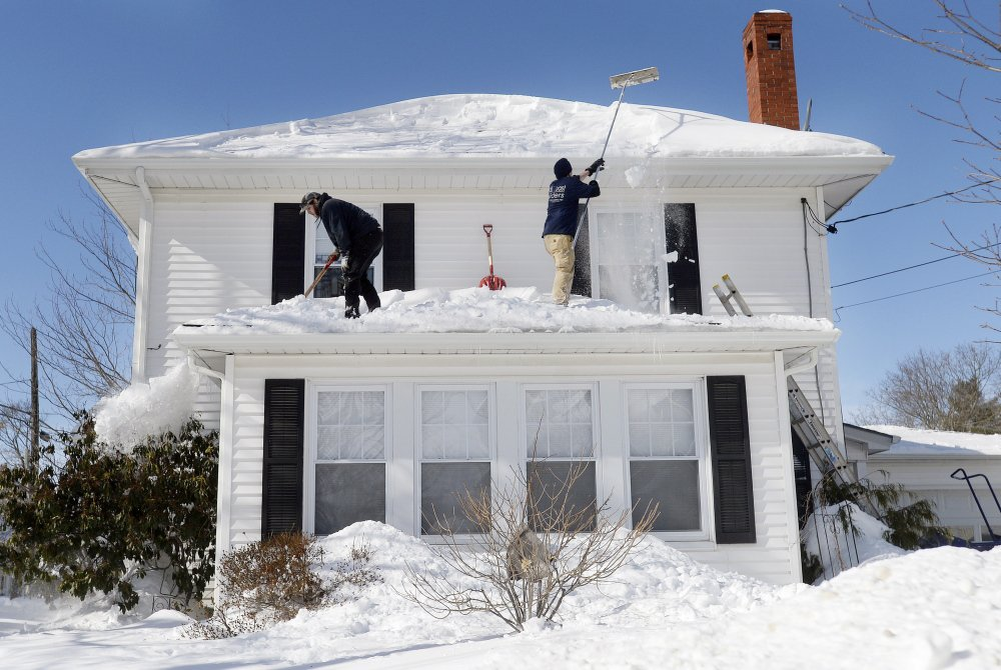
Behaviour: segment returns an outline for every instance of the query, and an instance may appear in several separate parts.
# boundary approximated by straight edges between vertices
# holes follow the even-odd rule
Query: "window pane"
[[[423,459],[465,460],[469,458],[488,458],[490,453],[489,434],[489,396],[485,389],[479,390],[421,391],[422,438],[421,449]]]
[[[354,459],[382,459],[385,452],[385,400],[383,391],[320,391],[318,395],[317,460]]]
[[[527,456],[542,459],[553,457],[590,457],[594,450],[594,442],[592,418],[592,401],[590,389],[526,390],[526,420]]]
[[[526,464],[529,489],[529,526],[536,531],[559,530],[588,531],[595,529],[596,517],[596,486],[594,462],[576,461],[530,461]]]
[[[316,535],[328,535],[359,521],[370,520],[385,522],[385,465],[381,463],[339,463],[316,465],[315,490],[315,519],[314,530]]]
[[[487,532],[490,528],[481,528],[467,516],[460,503],[467,491],[475,496],[485,493],[489,498],[490,492],[490,463],[423,463],[421,467],[421,510],[422,516],[421,529],[422,534],[441,534],[444,528],[450,529],[452,533],[470,533]]]
[[[629,412],[630,455],[635,457],[664,456],[696,456],[694,409],[694,395],[692,389],[629,389],[627,393]]]
[[[630,462],[630,474],[634,524],[638,522],[650,504],[659,504],[659,515],[653,526],[653,531],[700,531],[700,512],[698,461],[656,461],[646,460]]]

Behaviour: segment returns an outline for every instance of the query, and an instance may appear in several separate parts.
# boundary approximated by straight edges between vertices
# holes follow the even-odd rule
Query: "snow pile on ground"
[[[1001,456],[1001,434],[978,434],[933,430],[887,425],[875,425],[864,427],[870,430],[900,437],[900,441],[892,445],[887,452],[882,452],[879,456],[898,455],[980,455]]]
[[[599,153],[614,111],[614,104],[607,106],[519,95],[455,94],[418,98],[313,120],[304,120],[88,150],[76,154],[75,159],[130,157],[199,157],[364,159],[406,156],[521,157],[595,156]],[[804,132],[745,122],[705,113],[672,108],[622,103],[614,137],[607,150],[607,157],[644,156],[651,158],[795,156],[880,156],[882,150],[869,143],[843,136],[814,132]]]
[[[776,587],[705,566],[649,537],[610,584],[585,589],[570,597],[561,611],[562,626],[555,629],[532,625],[526,633],[512,635],[501,621],[487,615],[454,616],[438,621],[401,596],[406,565],[443,576],[449,569],[430,546],[381,524],[364,521],[321,541],[331,561],[347,556],[353,546],[368,546],[374,554],[371,565],[385,580],[366,590],[360,599],[320,611],[306,612],[268,631],[226,640],[205,641],[184,637],[186,616],[163,611],[131,624],[109,611],[104,631],[96,628],[92,612],[81,626],[73,602],[59,601],[52,610],[31,599],[0,600],[0,636],[5,666],[28,670],[57,667],[134,668],[137,659],[154,668],[282,667],[391,668],[433,667],[437,670],[593,668],[801,668],[804,662],[819,668],[981,668],[1001,665],[1001,639],[996,635],[1001,587],[1001,549],[986,553],[951,547],[914,552],[849,569],[818,587],[799,585]]]
[[[820,558],[824,571],[820,581],[830,578],[851,567],[875,560],[903,555],[909,552],[887,542],[883,536],[889,529],[884,523],[864,512],[855,503],[843,503],[824,507],[811,514],[802,533],[806,551]],[[841,514],[841,509],[856,531],[846,531]]]
[[[608,300],[574,297],[568,307],[556,306],[533,286],[492,291],[486,288],[445,289],[433,288],[404,292],[396,290],[379,294],[383,307],[358,319],[344,319],[344,298],[309,299],[298,296],[270,306],[233,309],[206,319],[193,320],[179,327],[175,332],[245,332],[249,334],[283,334],[359,332],[384,333],[453,332],[617,332],[629,330],[704,330],[708,331],[759,330],[834,331],[831,321],[792,315],[770,315],[746,317],[653,314],[629,310]]]
[[[200,380],[199,376],[185,362],[173,367],[163,376],[150,379],[149,383],[134,383],[115,396],[103,399],[95,405],[95,426],[99,439],[125,452],[148,435],[156,435],[166,431],[177,431],[191,417]]]

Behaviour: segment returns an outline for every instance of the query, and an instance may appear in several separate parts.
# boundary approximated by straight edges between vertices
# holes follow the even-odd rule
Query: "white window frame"
[[[632,206],[614,207],[591,204],[587,218],[590,258],[590,271],[592,295],[596,298],[602,298],[600,271],[602,246],[599,242],[598,219],[603,216],[611,216],[627,214],[636,214],[642,217],[649,217],[653,223],[655,252],[654,266],[657,271],[657,289],[660,300],[657,308],[660,313],[666,313],[665,308],[669,309],[667,263],[662,259],[666,249],[666,235],[664,227],[663,204],[659,205],[659,210],[655,207],[638,205]]]
[[[627,494],[625,499],[628,505],[632,505],[631,469],[633,461],[693,460],[689,457],[674,457],[660,456],[638,457],[632,455],[629,432],[629,390],[691,390],[693,397],[693,408],[696,454],[698,464],[699,518],[701,531],[662,531],[650,532],[654,536],[667,541],[712,541],[714,534],[712,467],[709,434],[709,422],[704,379],[690,381],[652,382],[623,381],[621,388],[621,420],[623,453],[626,464],[624,479]]]
[[[393,387],[389,384],[375,384],[360,382],[331,383],[327,382],[311,383],[307,381],[307,401],[305,427],[305,450],[303,466],[303,531],[310,534],[315,534],[315,484],[316,466],[321,463],[381,463],[386,467],[385,488],[385,497],[386,505],[384,521],[388,521],[390,505],[389,476],[389,469],[393,456]],[[384,453],[382,459],[368,459],[318,460],[318,397],[320,393],[329,391],[344,392],[361,392],[382,391],[384,395]]]
[[[531,458],[529,440],[534,436],[537,426],[528,426],[527,411],[527,392],[534,391],[590,390],[591,394],[592,454],[589,458],[571,457],[544,457],[541,461],[560,462],[593,462],[594,466],[595,506],[598,513],[605,497],[602,490],[603,468],[600,419],[601,409],[598,381],[569,381],[562,383],[521,383],[518,390],[519,434],[520,443],[518,449],[520,471],[527,481],[528,474],[527,467]]]
[[[312,222],[311,217],[307,213],[305,216],[306,222],[304,276],[304,287],[310,286],[314,280],[314,272],[315,268],[324,266],[325,261],[315,261],[316,247],[316,235],[320,234],[327,235],[322,223],[318,218]],[[383,255],[381,251],[371,265],[373,272],[373,284],[378,292],[383,292]],[[354,204],[374,217],[383,227],[383,203],[362,203],[354,202]],[[331,268],[341,268],[341,260],[332,263]]]
[[[415,483],[413,504],[414,508],[414,526],[417,536],[432,543],[444,540],[441,534],[423,534],[422,529],[422,472],[424,463],[488,462],[490,466],[490,484],[492,497],[497,488],[497,409],[495,385],[491,383],[418,383],[414,385],[414,475]],[[423,413],[422,400],[422,391],[470,391],[468,390],[486,391],[488,407],[488,457],[462,460],[448,459],[429,459],[425,461],[423,449],[423,435],[421,430]],[[475,537],[480,534],[457,534],[453,537],[458,539]]]

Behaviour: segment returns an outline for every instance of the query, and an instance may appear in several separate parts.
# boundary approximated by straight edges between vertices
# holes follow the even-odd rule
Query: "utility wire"
[[[939,258],[914,265],[874,275],[843,283],[831,286],[832,289],[857,283],[871,279],[877,278],[912,269],[920,267],[952,258],[987,249],[993,247],[1001,245],[1001,242],[999,242],[974,249],[958,252]]]
[[[884,214],[898,210],[926,203],[936,199],[958,194],[975,188],[995,183],[1000,180],[996,178],[974,184],[970,186],[954,191],[942,193],[919,201],[906,204],[881,211],[865,214],[851,218],[839,220],[830,225],[835,226],[843,223],[856,221],[865,218]]]
[[[840,310],[881,301],[912,294],[928,290],[962,282],[990,275],[995,275],[995,272],[988,272],[939,284],[909,291],[848,305],[840,306],[834,309],[834,313],[839,313]],[[838,314],[839,318],[840,321],[840,314]]]

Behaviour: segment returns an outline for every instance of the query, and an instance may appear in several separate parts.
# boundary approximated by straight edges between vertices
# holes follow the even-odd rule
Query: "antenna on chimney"
[[[808,132],[812,130],[810,126],[810,122],[812,110],[812,97],[808,101],[804,124],[801,130]]]

